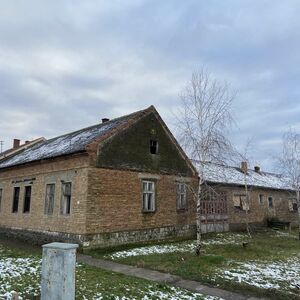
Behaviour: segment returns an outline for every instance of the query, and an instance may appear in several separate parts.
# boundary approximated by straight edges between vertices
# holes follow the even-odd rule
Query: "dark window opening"
[[[270,195],[270,197],[268,197],[268,200],[269,208],[273,208],[273,199]]]
[[[13,213],[17,213],[18,211],[19,199],[20,191],[20,187],[15,187],[14,189],[13,200],[13,204],[12,211]]]
[[[298,207],[297,203],[294,202],[293,205],[293,211],[296,212],[298,211]]]
[[[158,152],[158,141],[154,140],[150,140],[150,153],[153,154],[157,154]]]
[[[31,186],[25,186],[24,201],[23,213],[29,213],[30,211],[31,194]]]

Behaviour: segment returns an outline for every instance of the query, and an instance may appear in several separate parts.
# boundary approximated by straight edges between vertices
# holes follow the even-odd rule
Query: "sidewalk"
[[[217,288],[210,287],[202,284],[196,281],[182,279],[181,277],[169,274],[151,270],[122,264],[106,260],[101,259],[97,259],[87,255],[79,254],[77,258],[78,262],[80,262],[92,266],[119,273],[126,275],[133,276],[149,280],[168,284],[173,286],[183,288],[195,292],[201,293],[207,295],[219,297],[226,300],[255,300],[260,298],[248,297],[237,293],[231,292]]]

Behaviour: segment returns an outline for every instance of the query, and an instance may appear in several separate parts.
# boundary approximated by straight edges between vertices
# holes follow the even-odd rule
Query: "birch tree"
[[[181,143],[192,160],[197,161],[199,177],[199,182],[196,194],[197,209],[196,210],[197,242],[196,253],[199,256],[201,247],[201,191],[204,181],[205,183],[204,162],[208,162],[224,163],[231,148],[231,144],[226,137],[227,132],[233,120],[232,115],[232,105],[235,95],[231,91],[227,83],[223,83],[211,77],[212,76],[203,69],[200,71],[192,74],[191,80],[188,82],[181,95],[181,108],[177,116],[177,124],[179,131]]]
[[[299,223],[299,241],[300,239],[300,134],[295,132],[291,129],[283,135],[282,148],[281,156],[279,158],[279,162],[282,174],[286,177],[292,187],[295,191],[296,195]]]

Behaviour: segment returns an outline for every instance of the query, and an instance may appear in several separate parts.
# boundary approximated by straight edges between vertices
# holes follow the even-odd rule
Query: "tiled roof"
[[[0,161],[0,169],[4,168],[40,160],[52,158],[64,155],[72,154],[85,151],[86,150],[86,146],[96,139],[108,137],[111,133],[120,128],[125,127],[129,121],[144,115],[144,114],[153,109],[152,107],[118,118],[73,132],[44,141],[37,144],[9,158]]]
[[[220,184],[234,185],[238,185],[242,186],[245,185],[245,181],[244,174],[239,167],[234,167],[206,162],[201,164],[203,167],[203,174],[205,182]],[[248,169],[246,177],[246,181],[248,186],[260,187],[281,190],[293,190],[293,189],[287,178],[284,177],[279,174],[272,173],[252,170]],[[199,169],[199,162],[193,162],[197,169]]]

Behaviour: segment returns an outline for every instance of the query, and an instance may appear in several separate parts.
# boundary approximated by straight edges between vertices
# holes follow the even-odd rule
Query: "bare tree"
[[[295,191],[298,210],[299,224],[299,241],[300,239],[300,134],[295,132],[291,129],[283,135],[282,147],[282,151],[280,156],[278,159],[282,174],[286,177],[289,182],[291,186]]]
[[[220,82],[212,78],[209,73],[203,69],[200,71],[192,74],[192,77],[181,94],[181,99],[182,105],[177,116],[177,123],[180,135],[180,139],[183,146],[192,159],[198,162],[199,183],[196,194],[197,204],[196,225],[197,223],[197,244],[196,253],[200,254],[201,244],[201,192],[202,186],[205,181],[204,166],[206,161],[221,163],[225,162],[232,148],[230,143],[226,136],[228,130],[233,121],[231,109],[235,95],[230,90],[228,84]]]

